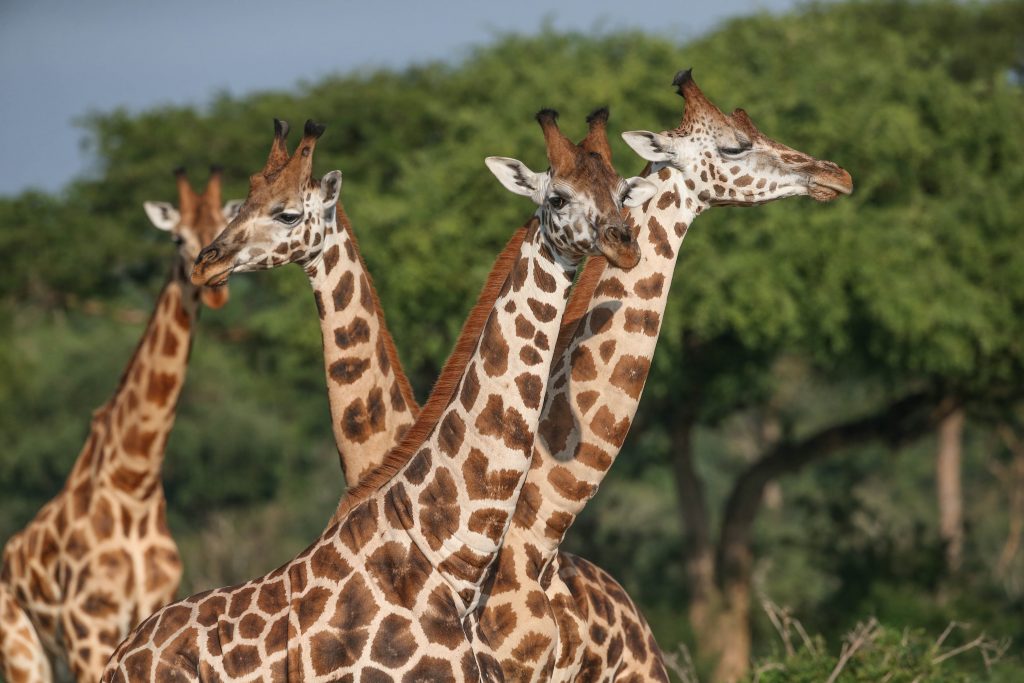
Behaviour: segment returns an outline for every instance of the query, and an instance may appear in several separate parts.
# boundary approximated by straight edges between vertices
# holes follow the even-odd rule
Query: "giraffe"
[[[203,259],[216,259],[220,265],[212,271],[201,261],[198,277],[222,278],[234,272],[274,268],[293,261],[303,265],[313,288],[321,323],[331,407],[337,442],[347,480],[353,484],[382,461],[386,451],[379,444],[399,442],[409,422],[377,420],[379,438],[359,443],[345,437],[343,417],[351,406],[374,405],[373,390],[394,398],[399,390],[398,406],[412,408],[406,415],[419,413],[389,333],[371,279],[362,259],[352,228],[339,202],[334,211],[344,230],[335,232],[335,225],[328,220],[313,229],[321,230],[324,237],[303,237],[309,249],[292,248],[290,230],[226,232],[222,245],[210,245]],[[645,619],[612,576],[584,559],[564,553],[559,564],[572,571],[573,600],[581,604],[611,604],[609,596],[625,597],[614,602],[632,611],[616,624],[639,624],[646,642],[654,643]],[[474,332],[479,330],[498,293],[497,288],[484,286],[484,295],[472,309],[457,343],[435,386],[446,387],[458,380],[473,350]],[[598,109],[587,118],[589,133],[579,145],[588,152],[599,151],[611,170],[606,133],[607,109]],[[348,297],[349,307],[324,307],[341,281],[360,282],[362,297],[373,297],[373,313],[354,303],[356,296]],[[281,203],[265,182],[279,163],[269,159],[264,170],[255,176],[254,191],[246,206],[253,207]],[[527,229],[519,227],[497,260],[487,281],[499,280],[507,275]],[[428,404],[418,425],[422,431],[436,423],[445,404],[443,390]],[[342,382],[329,370],[343,358],[350,368],[362,364],[366,369],[356,382]],[[270,155],[279,154],[288,132],[288,123],[275,119],[275,141]],[[573,301],[585,290],[584,302],[588,302],[593,289],[584,287],[573,292]],[[328,271],[320,263],[324,253],[333,253]],[[341,511],[332,518],[331,523],[341,520]],[[662,661],[656,649],[650,658]],[[344,501],[338,508],[343,511],[348,506]]]
[[[250,192],[239,216],[246,229],[226,231],[223,239],[205,248],[195,266],[195,273],[223,282],[233,273],[270,269],[292,262],[302,266],[310,282],[321,326],[326,381],[334,435],[345,480],[351,486],[376,465],[413,422],[419,409],[406,375],[399,370],[399,358],[350,223],[341,204],[334,205],[334,221],[316,221],[303,209],[315,190],[307,187],[302,195],[296,193],[312,158],[298,155],[289,159],[287,148],[288,122],[274,119],[274,141],[264,169],[250,177]],[[257,207],[265,213],[259,222],[253,218]],[[340,186],[341,175],[327,175]],[[324,132],[322,126],[309,132]]]
[[[479,334],[472,357],[450,394],[441,418],[422,436],[412,426],[407,439],[349,494],[346,514],[298,557],[269,574],[239,586],[207,592],[163,608],[140,625],[114,652],[102,680],[336,680],[347,677],[369,680],[501,679],[494,659],[474,649],[472,629],[463,621],[474,613],[488,569],[499,548],[527,470],[555,340],[575,269],[584,256],[602,253],[617,267],[633,267],[640,252],[621,214],[621,207],[641,202],[653,193],[653,183],[637,177],[624,181],[570,141],[559,131],[554,110],[543,110],[536,116],[544,133],[551,170],[536,174],[514,158],[490,157],[486,163],[507,188],[532,198],[539,206]],[[312,152],[323,128],[309,122],[295,154],[280,170],[281,175],[299,158],[298,182],[279,189],[282,204],[299,208],[293,226],[308,218],[311,231],[296,237],[300,251],[317,223],[333,220],[341,183],[340,172],[331,171],[319,183],[312,179]],[[194,280],[217,283],[227,270],[220,250],[239,230],[276,230],[277,217],[262,207],[244,207],[223,238],[211,246],[214,257],[201,257],[193,273]],[[401,446],[416,452],[407,459]]]
[[[679,72],[673,83],[687,103],[680,126],[666,133],[632,132],[622,134],[629,145],[651,164],[648,177],[658,180],[657,195],[643,206],[630,209],[630,220],[645,247],[639,265],[628,271],[606,269],[597,259],[586,267],[567,311],[548,385],[531,467],[496,565],[497,569],[480,617],[481,628],[509,680],[668,680],[654,641],[632,615],[635,608],[625,593],[611,589],[584,602],[578,597],[590,587],[603,585],[605,580],[570,559],[567,566],[557,551],[569,527],[593,495],[618,454],[634,416],[652,360],[680,246],[693,219],[711,206],[754,205],[803,194],[825,203],[853,190],[849,173],[828,161],[820,161],[762,135],[743,109],[726,116],[701,93],[689,70]],[[545,594],[549,608],[517,609],[517,605],[538,603]]]
[[[86,442],[60,492],[42,508],[33,520],[6,543],[0,575],[0,653],[7,682],[48,681],[53,677],[49,656],[66,664],[78,681],[97,681],[111,652],[133,625],[172,598],[180,580],[181,564],[176,546],[166,526],[165,503],[160,474],[166,443],[174,421],[177,401],[183,384],[199,302],[216,309],[227,302],[227,289],[194,287],[187,277],[188,268],[204,244],[214,239],[230,218],[238,202],[221,206],[221,175],[215,167],[203,195],[194,193],[182,169],[176,170],[179,207],[163,202],[145,202],[146,214],[157,228],[170,232],[178,247],[169,278],[159,295],[152,316],[112,398],[93,414]]]

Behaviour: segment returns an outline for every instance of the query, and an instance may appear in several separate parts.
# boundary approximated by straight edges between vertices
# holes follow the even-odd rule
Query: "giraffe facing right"
[[[604,583],[579,565],[564,567],[558,549],[570,525],[592,497],[617,456],[636,413],[655,350],[681,244],[693,219],[711,207],[730,205],[751,206],[803,194],[825,203],[853,190],[850,175],[834,163],[813,158],[763,135],[742,109],[727,116],[705,97],[687,70],[678,73],[673,83],[687,102],[681,124],[666,133],[633,132],[622,135],[651,165],[648,177],[658,182],[657,194],[645,205],[629,211],[644,250],[640,264],[628,271],[587,267],[580,281],[569,311],[553,364],[532,462],[516,513],[499,556],[497,574],[483,609],[481,626],[509,678],[517,680],[665,680],[661,661],[651,657],[642,626],[632,619],[628,595],[611,591],[607,602],[601,598],[587,605],[576,599],[582,584]],[[550,611],[516,609],[538,593],[546,595]]]
[[[569,141],[557,128],[555,112],[544,109],[537,117],[545,134],[551,170],[538,175],[513,159],[489,158],[488,165],[505,185],[541,205],[479,336],[473,355],[441,418],[409,460],[386,461],[363,490],[351,493],[348,513],[295,560],[248,584],[198,595],[158,611],[125,640],[108,663],[103,680],[328,680],[350,675],[363,680],[392,680],[391,676],[406,676],[412,680],[469,680],[502,678],[495,659],[473,647],[474,634],[464,624],[478,603],[483,583],[506,530],[529,462],[554,345],[575,268],[584,256],[604,253],[613,264],[630,268],[639,258],[639,250],[621,215],[621,205],[639,203],[654,191],[650,183],[636,177],[625,182]],[[298,184],[282,192],[298,204],[311,223],[332,219],[340,188],[340,173],[328,173],[320,183],[311,179],[312,151],[320,131],[309,125],[296,153],[303,158]],[[244,209],[226,233],[278,220]],[[304,248],[298,232],[295,249]]]

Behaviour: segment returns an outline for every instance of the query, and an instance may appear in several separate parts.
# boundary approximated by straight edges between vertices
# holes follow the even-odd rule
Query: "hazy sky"
[[[218,91],[237,95],[260,89],[281,89],[328,74],[368,66],[401,66],[427,59],[457,60],[472,46],[486,43],[502,32],[535,32],[546,18],[557,29],[581,31],[637,28],[682,40],[702,33],[727,17],[763,10],[776,11],[795,5],[795,0],[719,0],[702,3],[662,0],[647,2],[609,2],[605,0],[562,0],[554,4],[530,0],[447,0],[443,2],[384,0],[305,0],[298,4],[271,0],[0,0],[0,194],[13,194],[30,187],[56,191],[73,177],[88,172],[89,157],[79,150],[83,133],[73,122],[89,111],[105,111],[124,106],[136,111],[162,104],[204,104]]]

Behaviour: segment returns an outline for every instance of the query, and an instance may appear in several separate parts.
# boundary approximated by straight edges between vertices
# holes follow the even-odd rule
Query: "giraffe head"
[[[730,116],[723,113],[700,91],[688,69],[678,73],[672,83],[686,102],[684,114],[678,128],[659,134],[646,131],[623,132],[623,138],[640,156],[649,161],[675,167],[685,175],[687,185],[705,206],[735,205],[750,206],[790,196],[807,195],[824,203],[852,191],[852,181],[848,172],[830,161],[819,160],[775,141],[761,133],[744,110],[736,109]]]
[[[221,206],[221,168],[214,166],[203,194],[196,194],[189,183],[184,167],[175,170],[178,193],[178,208],[167,202],[148,201],[143,204],[147,215],[156,228],[170,232],[178,245],[183,273],[189,273],[191,265],[204,246],[214,241],[238,210],[242,202],[238,200],[232,200]],[[229,300],[227,287],[204,287],[201,291],[202,300],[209,308],[219,308]]]
[[[289,127],[287,122],[275,119],[275,135],[267,161],[263,169],[250,177],[250,191],[236,217],[216,241],[210,244],[199,254],[192,272],[192,281],[198,284],[222,284],[233,273],[268,269],[294,262],[305,265],[315,261],[323,252],[325,232],[333,222],[327,220],[335,209],[339,196],[342,178],[340,171],[332,171],[318,181],[312,177],[313,154],[318,139],[326,128],[311,121],[306,122],[303,136],[293,155],[289,155],[286,143]]]
[[[611,154],[606,135],[607,109],[599,109],[588,117],[589,133],[578,146],[569,140],[557,127],[557,112],[545,108],[535,116],[543,129],[550,168],[544,173],[535,173],[519,160],[503,157],[487,157],[486,164],[507,189],[530,198],[539,205],[538,218],[560,257],[577,264],[585,255],[601,253],[618,267],[631,268],[639,261],[639,248],[626,221],[623,207],[637,206],[652,196],[656,190],[655,184],[640,177],[622,179],[611,166]]]

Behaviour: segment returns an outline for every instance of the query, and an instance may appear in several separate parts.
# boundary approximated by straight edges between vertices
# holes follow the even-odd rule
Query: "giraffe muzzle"
[[[637,265],[640,259],[639,245],[633,236],[632,231],[628,225],[624,223],[609,226],[603,230],[598,241],[598,246],[600,250],[614,266],[624,269],[629,269]]]
[[[220,248],[215,244],[211,244],[201,250],[194,264],[191,275],[192,284],[210,286],[223,284],[226,280],[231,271],[230,267],[214,271],[214,266],[220,262],[222,254]]]

